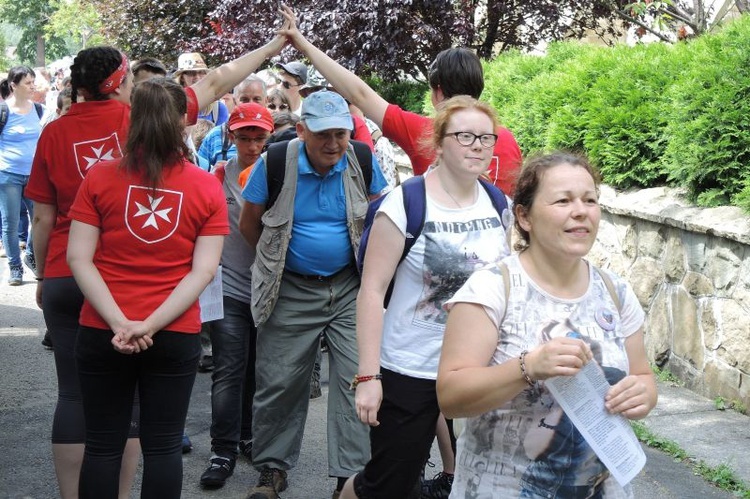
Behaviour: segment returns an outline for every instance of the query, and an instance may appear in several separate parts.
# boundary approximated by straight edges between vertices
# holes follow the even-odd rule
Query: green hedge
[[[384,98],[387,102],[397,104],[403,109],[420,114],[425,113],[424,104],[424,95],[429,92],[429,85],[425,83],[414,81],[387,82],[374,76],[364,79],[376,92]]]
[[[638,188],[665,185],[685,187],[692,200],[702,206],[733,204],[750,211],[750,17],[745,16],[716,33],[675,45],[655,44],[608,48],[575,42],[553,43],[544,57],[510,52],[485,65],[486,88],[483,97],[495,106],[504,125],[511,129],[525,155],[544,150],[564,149],[582,152],[601,168],[605,182],[620,188]]]

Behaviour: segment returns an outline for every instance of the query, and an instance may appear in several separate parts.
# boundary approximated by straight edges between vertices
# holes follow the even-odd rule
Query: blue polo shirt
[[[299,155],[297,189],[295,199],[292,235],[286,257],[285,269],[302,274],[332,275],[352,262],[353,254],[347,226],[346,203],[342,173],[349,166],[345,155],[324,177],[317,173],[310,164],[304,147],[300,147]],[[251,203],[265,205],[268,199],[267,173],[265,163],[262,156],[256,163],[245,187],[242,192],[242,198]],[[387,183],[373,153],[372,160],[373,175],[369,194],[377,194],[386,187]]]
[[[222,126],[216,126],[209,131],[204,138],[198,151],[198,154],[207,159],[210,166],[214,166],[218,161],[224,160],[221,153],[223,144],[221,130]],[[227,156],[226,161],[236,156],[237,154],[236,147],[230,139],[227,151]]]

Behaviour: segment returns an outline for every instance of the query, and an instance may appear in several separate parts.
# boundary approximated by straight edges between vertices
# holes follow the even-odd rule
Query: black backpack
[[[8,120],[9,116],[9,108],[6,102],[2,102],[0,105],[0,134],[1,134]],[[44,109],[42,105],[38,103],[34,102],[34,106],[39,119],[41,120],[44,113]]]

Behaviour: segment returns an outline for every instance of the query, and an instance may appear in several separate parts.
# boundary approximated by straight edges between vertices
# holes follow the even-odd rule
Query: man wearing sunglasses
[[[286,63],[279,63],[275,65],[278,70],[278,76],[281,80],[280,89],[287,97],[290,103],[290,107],[293,112],[299,116],[301,111],[301,106],[302,98],[299,92],[299,88],[307,82],[308,70],[306,65],[297,61]]]

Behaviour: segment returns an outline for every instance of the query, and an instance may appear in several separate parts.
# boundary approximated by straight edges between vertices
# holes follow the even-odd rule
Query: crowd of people
[[[58,399],[52,426],[53,459],[61,498],[129,498],[139,459],[143,458],[142,498],[179,498],[183,487],[182,454],[192,448],[183,430],[197,371],[212,372],[211,457],[197,484],[220,489],[233,474],[239,457],[247,458],[260,475],[247,499],[278,499],[299,459],[310,398],[318,397],[322,347],[330,359],[327,419],[328,475],[336,480],[332,498],[633,497],[628,487],[619,486],[544,385],[551,376],[574,376],[590,361],[601,365],[611,386],[602,404],[609,413],[632,419],[646,417],[658,398],[643,344],[644,314],[628,282],[585,260],[596,238],[600,216],[598,173],[579,155],[557,151],[522,162],[518,143],[481,96],[485,85],[481,61],[469,48],[450,48],[438,53],[427,74],[435,116],[420,116],[391,103],[303,37],[291,8],[281,6],[282,26],[268,43],[212,70],[198,52],[180,54],[175,71],[150,56],[131,63],[119,49],[104,46],[84,49],[75,56],[68,79],[56,72],[52,85],[59,93],[54,114],[35,103],[35,70],[15,66],[0,84],[0,214],[10,285],[22,285],[25,265],[37,280],[36,296],[50,334],[58,383]],[[221,314],[205,318],[198,299],[207,286],[221,295]],[[415,177],[402,182],[394,164],[394,143],[409,156]],[[430,480],[423,473],[437,435],[443,470]],[[307,60],[269,63],[288,45]]]

